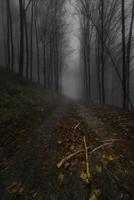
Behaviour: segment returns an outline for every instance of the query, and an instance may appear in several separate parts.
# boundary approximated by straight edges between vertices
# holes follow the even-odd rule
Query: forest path
[[[132,142],[128,136],[125,137],[120,135],[120,133],[115,132],[114,128],[107,123],[105,123],[97,116],[93,105],[85,106],[85,102],[78,101],[74,101],[64,98],[62,98],[55,106],[53,109],[48,110],[41,125],[24,138],[19,145],[17,142],[17,150],[10,148],[10,152],[8,152],[8,144],[6,147],[6,151],[3,152],[3,161],[0,166],[1,168],[0,174],[1,180],[1,194],[2,200],[11,199],[23,199],[30,200],[28,199],[47,200],[62,200],[76,199],[85,200],[93,197],[94,193],[96,193],[96,199],[104,199],[104,197],[110,199],[133,199],[133,186],[132,186],[134,179],[133,174],[130,170],[134,169],[133,154]],[[104,140],[118,139],[122,138],[123,140],[115,142],[113,145],[108,146],[108,148],[103,148],[93,154],[90,161],[90,171],[92,175],[92,179],[89,185],[85,182],[87,177],[84,177],[85,169],[85,157],[84,153],[77,156],[68,161],[59,169],[57,168],[57,164],[63,157],[85,147],[83,145],[83,136],[86,136],[88,146],[91,146],[91,150],[103,144]]]
[[[72,100],[68,98],[58,96],[49,91],[46,91],[42,88],[24,81],[18,81],[18,78],[3,74],[0,80],[0,135],[0,200],[89,200],[99,200],[109,199],[122,200],[134,199],[134,190],[133,190],[134,176],[134,114],[114,107],[93,104],[86,101]],[[90,175],[89,182],[87,185],[87,178],[85,156],[84,136],[85,136],[89,152],[89,167]],[[63,158],[80,150],[83,151],[67,160],[59,167],[59,163]]]

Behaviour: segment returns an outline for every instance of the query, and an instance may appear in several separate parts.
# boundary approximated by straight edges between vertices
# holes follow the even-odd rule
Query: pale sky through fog
[[[76,14],[75,4],[75,0],[71,0],[66,3],[66,7],[67,11],[66,16],[66,23],[69,24],[68,27],[67,32],[69,32],[67,36],[68,48],[69,49],[73,51],[73,52],[68,55],[66,59],[65,73],[64,71],[63,73],[62,81],[63,85],[63,94],[64,94],[71,97],[76,98],[80,97],[80,80],[79,59],[79,40],[77,36],[79,32],[79,20],[77,15]]]

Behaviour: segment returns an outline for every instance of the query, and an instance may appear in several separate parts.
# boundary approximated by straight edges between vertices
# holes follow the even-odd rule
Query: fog
[[[38,1],[20,0],[9,1],[1,0],[0,3],[0,54],[0,65],[13,72],[25,77],[28,80],[40,83],[47,89],[72,98],[84,98],[90,101],[118,106],[126,108],[133,109],[134,99],[134,58],[133,54],[134,40],[134,32],[133,28],[134,18],[134,1],[130,0],[124,2],[124,10],[122,7],[122,1],[118,0],[101,1],[97,0],[92,1],[86,0],[52,0]],[[124,25],[124,35],[122,30]],[[122,14],[123,9],[124,11],[124,17]]]
[[[62,74],[62,93],[72,98],[80,98],[81,96],[81,85],[80,62],[80,53],[79,51],[80,47],[80,43],[78,35],[79,33],[79,20],[78,16],[76,12],[75,5],[75,0],[67,1],[65,7],[67,12],[66,13],[65,20],[67,24],[67,31],[66,29],[67,35],[67,39],[66,37],[67,43],[68,55],[64,62],[65,64]]]

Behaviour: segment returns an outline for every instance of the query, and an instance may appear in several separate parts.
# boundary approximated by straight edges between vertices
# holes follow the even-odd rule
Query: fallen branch
[[[86,137],[85,136],[83,137],[85,149],[86,165],[87,177],[89,183],[91,176],[89,166],[89,160],[88,153],[88,149],[86,141]]]
[[[61,168],[64,163],[72,158],[77,155],[81,153],[85,152],[85,149],[81,149],[63,158],[57,165],[58,168]],[[110,139],[112,140],[108,140],[110,141],[106,143],[99,146],[95,148],[91,151],[88,153],[91,155],[97,151],[107,146],[109,146],[114,145],[112,144],[116,141],[120,141],[120,139]],[[86,150],[88,150],[92,147],[90,146],[86,148],[88,149]]]
[[[101,142],[104,142],[102,143],[107,142],[114,142],[124,140],[122,139],[108,139]]]
[[[71,154],[66,157],[63,158],[57,165],[58,168],[61,168],[64,163],[72,158],[77,155],[85,151],[84,149],[81,149]],[[87,147],[87,149],[90,149],[92,147]]]
[[[91,151],[90,154],[92,154],[97,151],[106,146],[109,146],[113,144],[113,142],[108,142],[106,143],[101,145]]]
[[[74,131],[76,131],[76,129],[80,126],[80,122],[74,127]]]

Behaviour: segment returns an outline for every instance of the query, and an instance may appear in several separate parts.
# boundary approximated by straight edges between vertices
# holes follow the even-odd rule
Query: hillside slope
[[[95,200],[113,199],[118,200],[122,199],[125,200],[134,199],[134,193],[133,189],[134,179],[134,113],[125,111],[120,109],[108,106],[90,104],[84,101],[78,100],[77,101],[62,97],[50,92],[35,84],[30,83],[19,77],[0,70],[0,199],[5,200]],[[85,145],[87,145],[88,160],[87,161]]]

